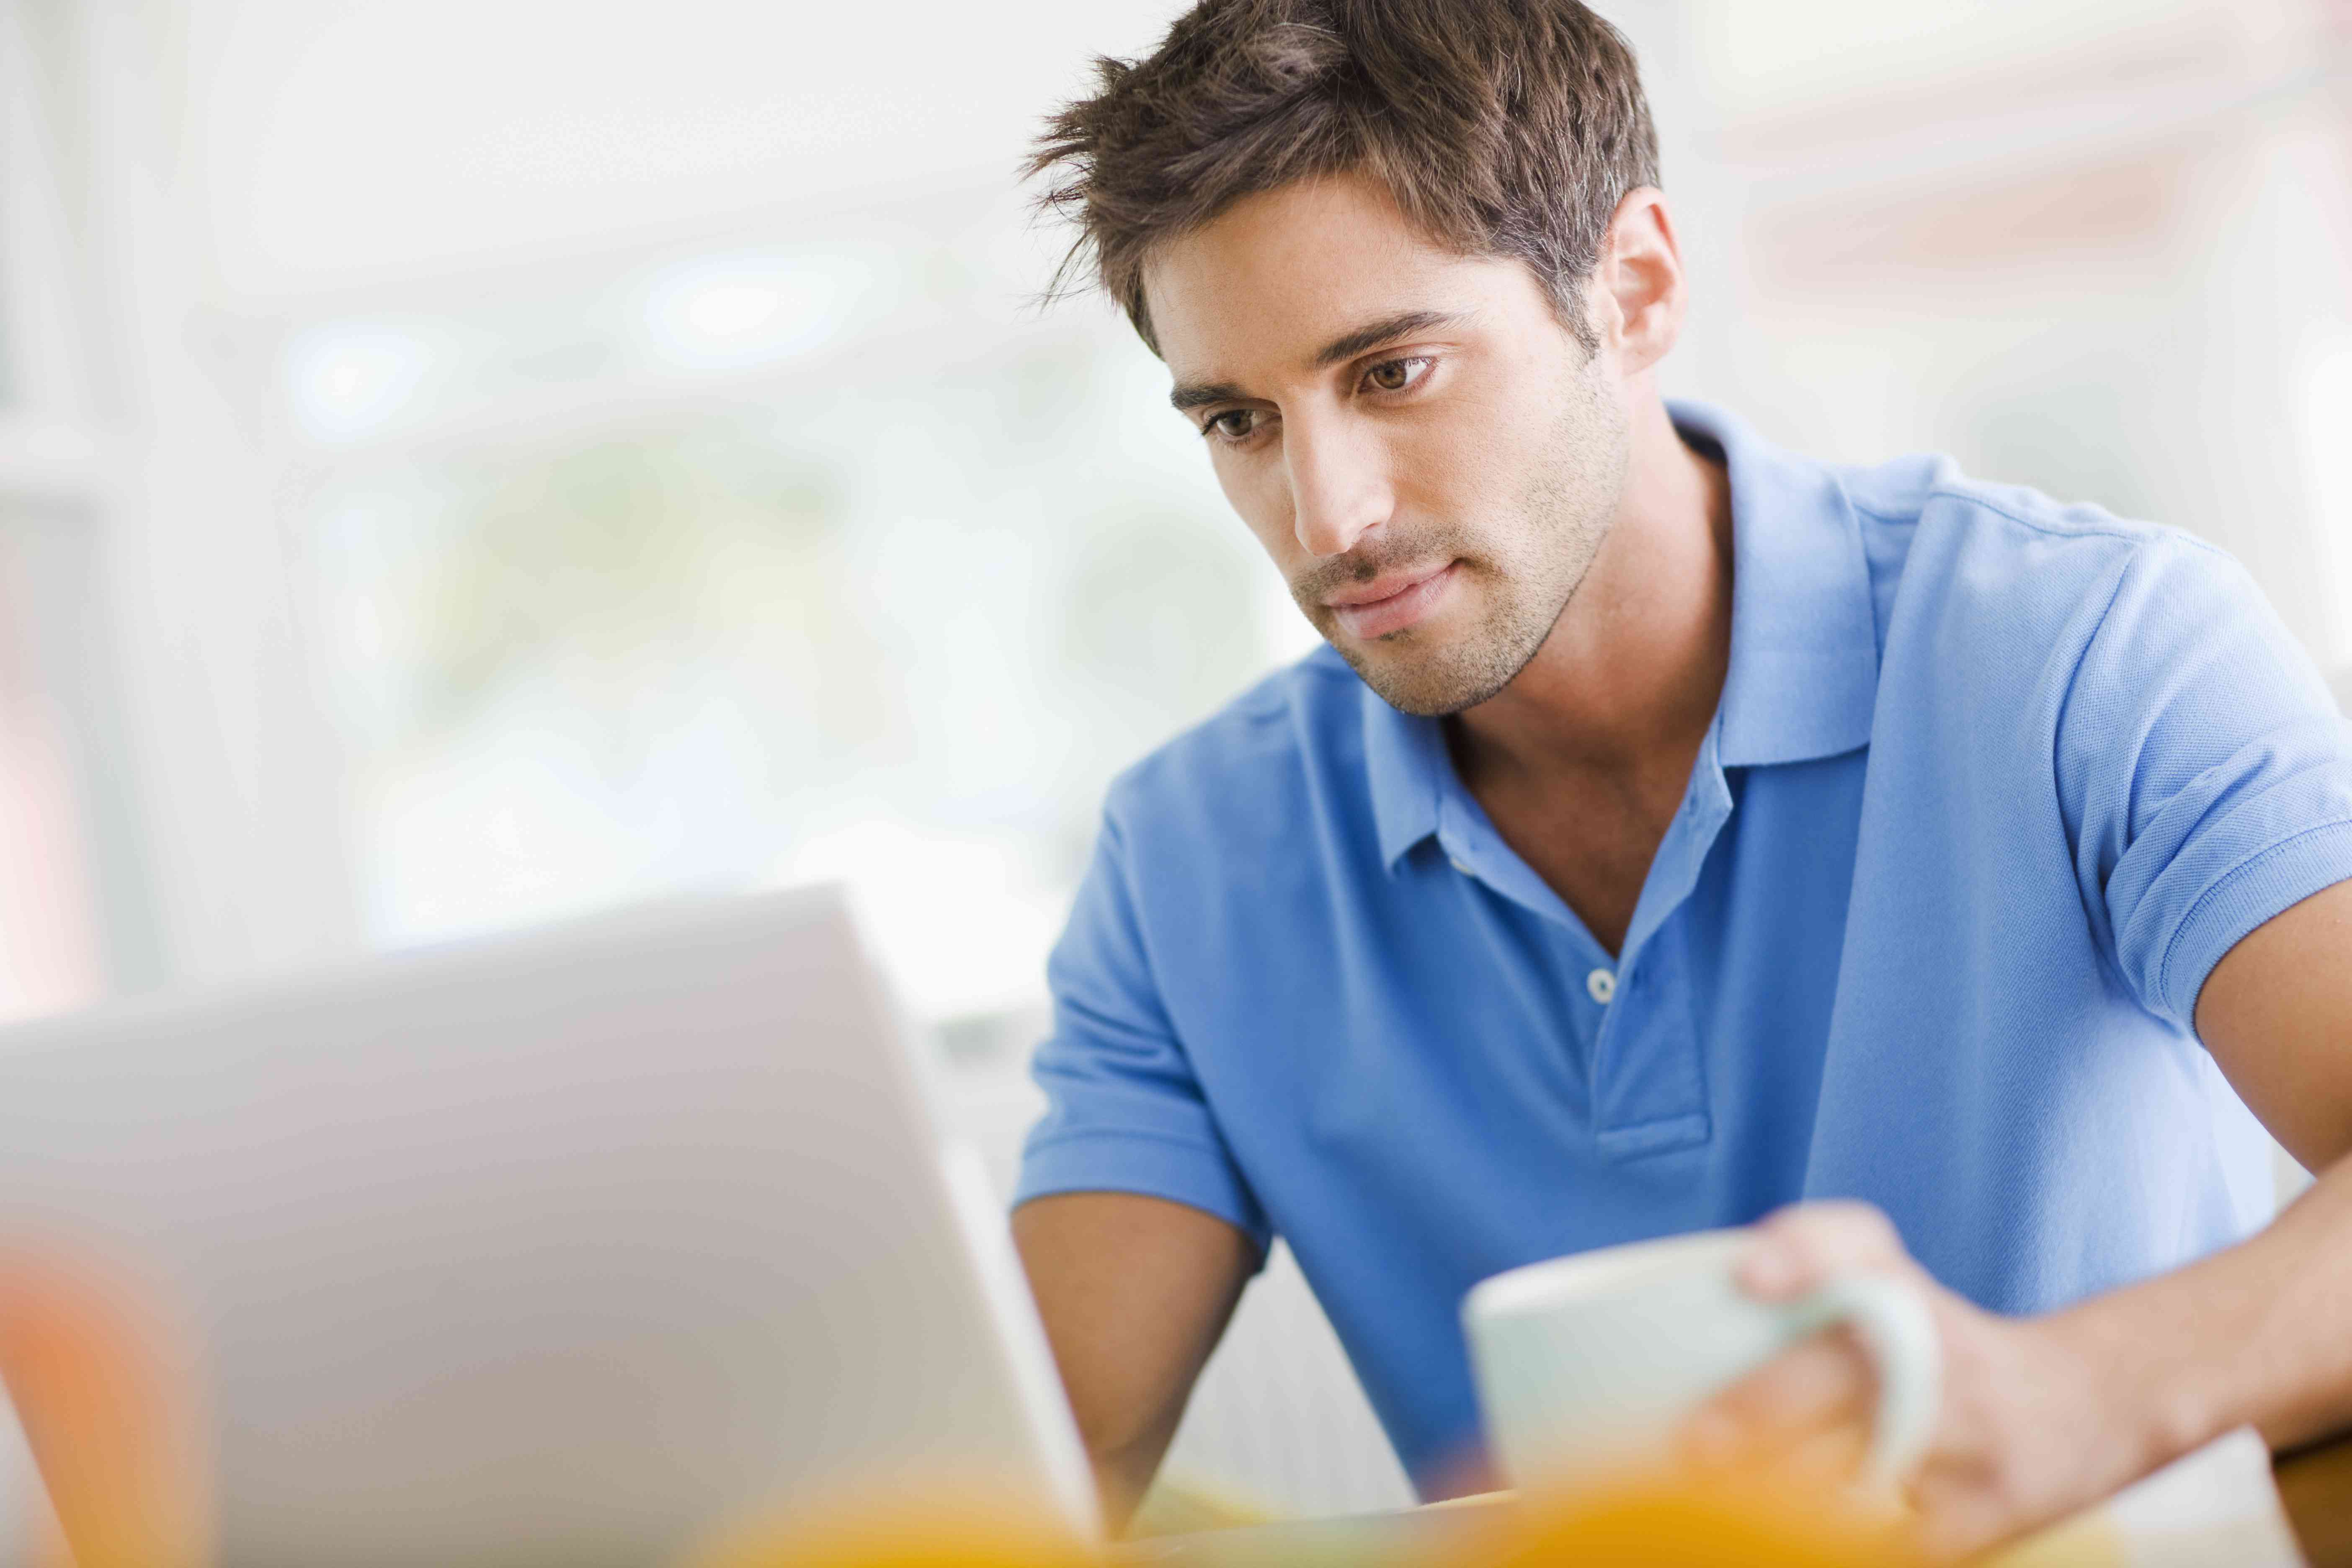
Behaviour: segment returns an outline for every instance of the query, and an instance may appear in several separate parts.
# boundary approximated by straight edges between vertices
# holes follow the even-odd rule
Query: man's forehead
[[[1164,355],[1183,356],[1188,349],[1213,352],[1245,345],[1261,353],[1282,344],[1308,356],[1333,336],[1378,314],[1437,305],[1419,298],[1455,258],[1428,242],[1409,224],[1381,186],[1356,176],[1299,182],[1244,197],[1199,227],[1166,238],[1145,263],[1141,279],[1145,303]]]
[[[1462,256],[1425,240],[1385,201],[1351,200],[1328,192],[1286,188],[1252,197],[1201,228],[1170,239],[1145,267],[1141,284],[1158,349],[1180,386],[1232,383],[1252,374],[1310,374],[1411,332],[1438,330],[1465,322],[1493,290],[1488,273],[1522,270],[1516,262]]]

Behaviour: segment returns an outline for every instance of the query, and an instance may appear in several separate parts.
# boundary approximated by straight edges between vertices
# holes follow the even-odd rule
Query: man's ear
[[[1599,317],[1595,323],[1603,342],[1616,353],[1621,374],[1631,376],[1647,370],[1666,355],[1678,337],[1686,304],[1686,285],[1677,241],[1664,194],[1656,188],[1643,185],[1622,197],[1605,235],[1595,272],[1591,304]]]

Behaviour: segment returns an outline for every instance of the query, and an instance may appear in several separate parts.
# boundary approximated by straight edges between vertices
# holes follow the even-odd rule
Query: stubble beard
[[[1502,520],[1493,541],[1416,539],[1390,549],[1358,570],[1366,580],[1388,566],[1454,559],[1466,589],[1485,588],[1488,609],[1475,626],[1446,636],[1412,626],[1366,645],[1332,638],[1328,611],[1318,601],[1331,580],[1293,585],[1301,608],[1370,689],[1397,710],[1419,717],[1442,717],[1496,697],[1534,658],[1576,595],[1609,531],[1630,469],[1630,422],[1623,407],[1599,384],[1597,363],[1590,359],[1571,382],[1561,416],[1514,519]]]

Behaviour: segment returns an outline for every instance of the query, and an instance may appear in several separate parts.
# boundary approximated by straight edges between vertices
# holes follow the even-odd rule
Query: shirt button
[[[1455,871],[1466,876],[1473,874],[1470,866],[1465,862],[1457,858],[1453,858],[1448,862]]]
[[[1589,973],[1585,982],[1588,993],[1596,1003],[1606,1006],[1612,1000],[1617,984],[1615,975],[1607,968],[1595,968]]]

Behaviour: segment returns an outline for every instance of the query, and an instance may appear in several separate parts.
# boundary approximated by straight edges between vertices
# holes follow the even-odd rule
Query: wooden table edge
[[[2312,1568],[2352,1568],[2352,1433],[2275,1458],[2273,1473],[2287,1520]]]

